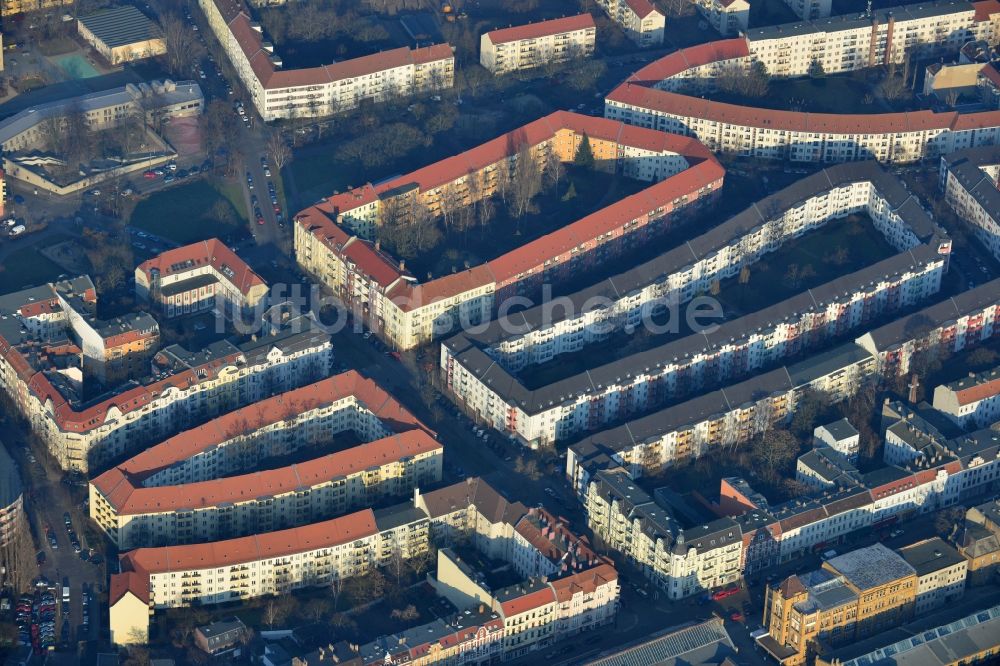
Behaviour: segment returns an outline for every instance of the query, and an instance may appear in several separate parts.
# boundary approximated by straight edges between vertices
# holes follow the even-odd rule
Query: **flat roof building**
[[[165,40],[158,26],[135,7],[130,4],[99,11],[79,18],[77,22],[79,35],[92,46],[112,65],[116,65],[166,54],[166,45]]]

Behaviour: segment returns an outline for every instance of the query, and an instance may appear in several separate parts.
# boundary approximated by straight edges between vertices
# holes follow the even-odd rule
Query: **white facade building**
[[[480,64],[494,74],[501,74],[592,56],[595,47],[596,27],[590,14],[584,13],[579,15],[490,31],[483,34],[480,41]]]

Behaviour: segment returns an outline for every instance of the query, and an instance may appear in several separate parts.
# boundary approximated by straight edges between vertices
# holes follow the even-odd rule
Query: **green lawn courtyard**
[[[58,276],[66,272],[63,268],[43,255],[39,250],[64,241],[69,237],[62,234],[54,234],[36,243],[17,250],[7,255],[0,264],[0,293],[9,293],[31,286],[35,286],[55,280]]]
[[[160,191],[139,202],[131,214],[130,225],[161,237],[170,239],[183,244],[215,237],[224,237],[244,230],[247,219],[242,191],[239,182],[198,180]]]

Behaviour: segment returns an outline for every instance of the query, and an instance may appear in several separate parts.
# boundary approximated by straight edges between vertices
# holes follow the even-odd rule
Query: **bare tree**
[[[330,594],[333,600],[333,610],[336,615],[338,611],[339,600],[344,590],[344,579],[338,575],[331,578],[329,585]]]
[[[287,142],[279,131],[273,131],[267,136],[266,149],[270,156],[276,170],[279,172],[292,160],[292,152]]]
[[[389,569],[395,579],[395,583],[397,590],[402,582],[403,575],[406,570],[406,558],[401,546],[397,543],[394,547],[391,553],[389,563]]]
[[[544,176],[548,185],[549,189],[558,192],[558,188],[564,173],[564,168],[562,163],[554,148],[550,145],[545,157],[544,172]]]
[[[64,130],[63,139],[63,150],[70,161],[78,161],[88,159],[91,155],[93,150],[94,138],[86,113],[79,99],[74,99],[67,108],[63,123]]]
[[[521,219],[526,213],[533,199],[541,189],[541,174],[533,155],[531,146],[525,142],[518,150],[513,170],[511,187],[513,208],[512,212],[515,218]]]
[[[167,70],[175,77],[189,76],[193,71],[194,65],[201,57],[203,53],[201,45],[195,37],[196,33],[191,30],[178,15],[172,12],[165,12],[160,15],[160,26],[163,34],[166,50]]]

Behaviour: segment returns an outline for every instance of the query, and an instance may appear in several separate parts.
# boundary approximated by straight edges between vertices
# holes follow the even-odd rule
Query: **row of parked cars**
[[[54,650],[56,643],[56,625],[57,609],[55,596],[48,587],[37,588],[35,594],[25,594],[19,598],[16,608],[16,622],[18,629],[18,642],[23,645],[31,645],[37,655],[47,650]]]

